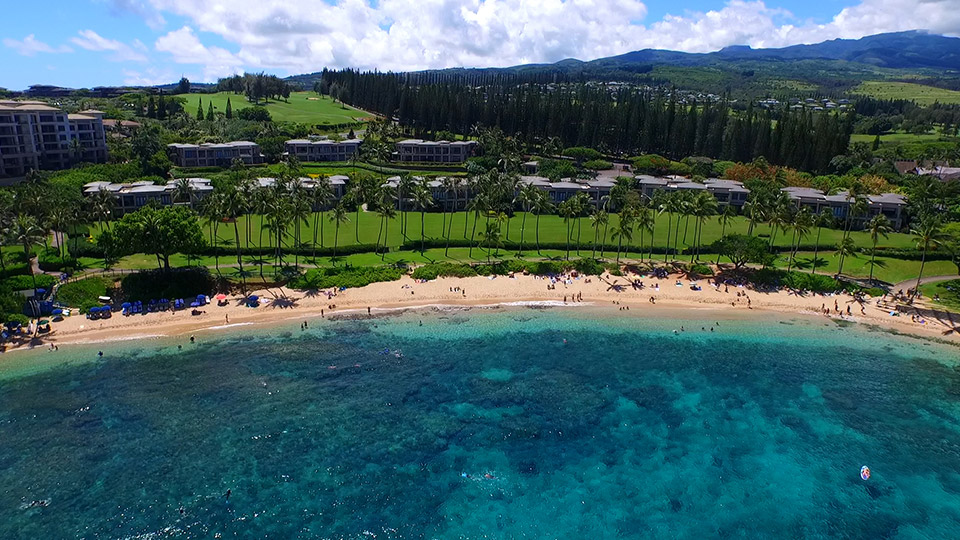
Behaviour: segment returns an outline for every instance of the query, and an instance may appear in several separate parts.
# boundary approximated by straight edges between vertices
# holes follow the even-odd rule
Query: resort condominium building
[[[462,163],[471,156],[477,144],[476,141],[425,141],[417,139],[409,139],[396,143],[395,161],[404,162]]]
[[[86,110],[76,114],[68,114],[60,109],[41,102],[31,101],[0,101],[0,178],[22,178],[32,169],[64,169],[80,162],[104,163],[107,159],[107,150],[102,111]]]
[[[246,165],[260,164],[264,162],[264,157],[261,152],[258,144],[248,141],[234,141],[228,143],[182,144],[176,143],[168,145],[168,154],[172,162],[178,167],[230,167],[235,159],[239,159]]]
[[[302,162],[341,161],[349,161],[359,150],[362,140],[358,139],[350,139],[342,141],[297,139],[285,141],[285,155],[289,157],[296,157]]]

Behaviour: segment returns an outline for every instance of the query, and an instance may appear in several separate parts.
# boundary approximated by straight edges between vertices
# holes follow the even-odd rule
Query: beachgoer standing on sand
[[[225,315],[225,320],[226,324],[229,324],[229,315],[227,315],[229,314]]]
[[[371,313],[371,308],[369,307],[367,308],[368,312],[368,315],[372,314]]]

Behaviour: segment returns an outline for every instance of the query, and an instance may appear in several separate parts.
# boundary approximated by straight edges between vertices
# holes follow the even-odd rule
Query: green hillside
[[[274,120],[305,123],[313,125],[320,124],[341,124],[362,121],[372,116],[367,113],[348,106],[344,107],[325,96],[320,96],[312,92],[293,92],[287,101],[268,101],[265,105]],[[225,112],[227,99],[229,97],[233,111],[252,106],[243,95],[234,94],[229,91],[212,94],[191,94],[184,96],[187,100],[186,111],[195,115],[199,100],[202,100],[204,113],[211,101],[216,112]]]

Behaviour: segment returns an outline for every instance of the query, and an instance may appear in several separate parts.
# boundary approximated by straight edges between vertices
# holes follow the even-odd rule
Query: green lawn
[[[960,311],[960,297],[955,288],[958,282],[960,282],[960,276],[958,276],[958,280],[924,284],[920,288],[925,298],[937,304],[955,311]],[[940,300],[936,301],[931,300],[938,294]],[[946,289],[949,284],[954,290]]]
[[[874,271],[874,278],[892,284],[917,277],[920,267],[920,260],[907,260],[877,256],[878,264]],[[845,259],[843,271],[844,275],[860,278],[868,278],[870,274],[870,255],[863,253],[858,253],[856,257]],[[832,251],[818,253],[817,270],[822,273],[834,274],[838,271],[839,259]],[[956,273],[956,266],[949,261],[928,261],[924,268],[924,274],[929,276]],[[793,268],[803,271],[810,270],[813,259],[813,252],[799,252]],[[776,265],[783,268],[787,268],[787,260],[785,256],[781,256],[776,260]]]
[[[896,145],[906,143],[923,142],[938,141],[942,139],[942,135],[938,133],[914,134],[903,132],[895,132],[880,135],[881,145]],[[859,142],[871,144],[875,140],[875,135],[863,134],[852,134],[850,141],[852,143]]]
[[[960,91],[948,90],[920,84],[894,81],[865,81],[853,89],[853,93],[864,94],[879,99],[898,99],[913,100],[921,105],[929,105],[938,101],[943,104],[960,104]]]
[[[359,212],[359,231],[357,212],[349,212],[349,223],[340,226],[339,246],[376,243],[380,229],[380,219],[377,214],[370,212]],[[470,238],[474,224],[474,215],[470,213],[443,214],[438,212],[429,212],[423,217],[427,238],[443,239],[442,228],[445,220],[453,219],[451,238],[458,239]],[[522,236],[524,242],[532,245],[536,239],[536,215],[528,213],[524,230],[523,225],[523,212],[518,212],[509,221],[509,237],[506,224],[501,228],[504,241],[520,242]],[[418,241],[420,237],[420,213],[406,211],[407,227],[406,235],[402,235],[399,215],[391,221],[386,242],[387,247],[397,247],[407,240]],[[242,244],[272,246],[269,232],[260,237],[262,218],[258,214],[241,218],[239,228]],[[540,216],[539,234],[541,242],[564,242],[566,234],[563,220],[555,215]],[[673,221],[670,234],[672,243],[677,221],[662,213],[656,220],[654,245],[660,247],[666,244],[669,223]],[[909,234],[895,233],[878,243],[880,247],[901,248],[914,248],[913,238]],[[220,224],[214,243],[228,248],[234,246],[234,229],[232,224]],[[721,228],[716,218],[705,223],[702,236],[703,244],[707,245],[721,237]],[[695,223],[691,219],[685,233],[685,221],[679,225],[680,249],[694,245],[693,232]],[[820,243],[826,250],[837,244],[842,234],[840,230],[822,229]],[[322,229],[322,245],[333,246],[335,229],[325,215],[318,233]],[[749,225],[744,218],[737,217],[727,226],[725,234],[746,234]],[[594,231],[587,217],[580,220],[581,242],[585,244],[593,241]],[[311,243],[313,236],[313,217],[301,226],[301,243]],[[858,248],[870,247],[869,234],[855,230],[851,235]],[[612,236],[618,222],[617,215],[611,215],[607,243],[616,244]],[[791,238],[778,232],[774,245],[790,246]],[[754,231],[755,235],[768,236],[769,228],[765,225],[758,225]],[[803,244],[814,244],[815,230],[803,240]],[[477,234],[483,230],[485,219],[481,216],[476,225]],[[204,223],[204,236],[210,241],[210,226]],[[632,244],[639,246],[640,236],[636,232]],[[650,244],[649,234],[644,234],[644,247]],[[252,234],[247,238],[248,218]],[[576,241],[577,231],[574,227],[572,242]],[[93,230],[96,235],[96,225]]]
[[[370,118],[371,114],[349,107],[344,107],[327,97],[311,92],[293,92],[287,101],[267,101],[266,107],[274,120],[306,123],[311,125],[352,123]],[[252,106],[243,95],[226,92],[211,94],[191,94],[184,96],[187,100],[186,111],[191,114],[196,114],[198,101],[202,100],[205,115],[211,101],[216,112],[225,112],[227,99],[229,97],[233,111]]]

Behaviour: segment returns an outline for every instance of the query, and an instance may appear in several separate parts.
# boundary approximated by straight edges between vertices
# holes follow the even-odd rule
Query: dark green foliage
[[[287,284],[290,288],[303,290],[312,289],[320,289],[334,287],[361,287],[372,283],[398,280],[407,272],[403,269],[392,267],[341,267],[339,268],[325,268],[311,269],[304,274],[293,279]]]
[[[712,244],[711,249],[732,261],[737,269],[748,263],[762,264],[765,266],[771,263],[773,258],[768,249],[768,242],[758,237],[734,234],[725,236]]]
[[[195,253],[201,250],[205,244],[198,220],[193,212],[183,206],[156,208],[147,206],[135,212],[126,215],[114,225],[113,233],[116,238],[119,253],[150,253],[157,256],[158,264],[169,271],[169,257],[176,253]]]
[[[167,272],[158,269],[129,275],[123,278],[121,287],[124,298],[130,301],[138,300],[142,301],[157,300],[165,298],[171,300],[179,298],[187,299],[195,297],[200,294],[210,294],[214,287],[214,280],[207,268],[203,267],[191,267],[178,269]]]
[[[251,107],[240,109],[236,112],[236,115],[239,119],[244,120],[264,122],[270,122],[272,119],[270,113],[265,107],[259,106]]]
[[[111,281],[104,278],[96,277],[91,277],[65,284],[59,287],[56,294],[56,300],[63,305],[74,307],[81,307],[86,308],[94,305],[98,305],[100,296],[107,296],[108,288],[112,285]]]
[[[476,270],[470,265],[444,262],[424,265],[415,269],[412,274],[412,278],[419,279],[432,280],[441,277],[472,277],[478,275]]]
[[[558,181],[564,178],[571,178],[577,176],[577,169],[571,161],[564,160],[542,159],[539,163],[539,174],[544,177],[548,178],[553,181]]]
[[[42,251],[38,256],[38,262],[41,269],[45,271],[61,271],[66,270],[71,271],[79,268],[79,264],[75,257],[69,256],[62,258],[55,249],[51,249]]]
[[[36,276],[22,275],[12,276],[0,281],[0,288],[7,288],[13,291],[25,290],[34,288],[34,276],[36,279],[36,288],[50,289],[57,281],[55,277],[45,274],[37,274]]]
[[[874,298],[883,296],[887,292],[883,289],[878,287],[874,287],[870,288],[865,288],[860,291]]]
[[[604,148],[610,155],[657,153],[675,160],[691,155],[747,162],[763,155],[769,162],[808,171],[828,171],[832,157],[846,152],[853,125],[853,113],[814,112],[785,108],[774,110],[745,108],[725,101],[696,103],[681,101],[678,94],[627,86],[616,89],[570,80],[549,88],[537,76],[516,74],[495,78],[480,74],[460,73],[439,76],[429,72],[418,74],[361,73],[351,70],[325,71],[322,78],[345,90],[343,99],[360,108],[398,117],[401,126],[421,137],[442,130],[468,134],[474,125],[500,128],[504,133],[516,133],[523,143],[538,144],[555,137],[563,146],[576,147],[577,160],[596,159],[578,148]],[[676,162],[676,174],[690,174],[690,166]],[[541,172],[550,179],[557,176]],[[573,176],[562,172],[558,177]]]
[[[23,326],[27,326],[30,322],[30,318],[18,311],[16,312],[5,312],[4,317],[4,322],[9,323],[18,323]]]
[[[506,275],[512,273],[527,273],[537,275],[559,275],[572,269],[583,275],[598,275],[608,271],[607,267],[595,259],[584,258],[572,261],[533,261],[511,260],[488,264],[473,265],[449,263],[435,263],[422,266],[415,269],[412,275],[416,279],[424,279],[431,280],[440,277],[470,277],[480,275]]]
[[[689,273],[704,276],[709,276],[713,274],[713,270],[708,265],[700,264],[693,264],[689,269]]]
[[[609,170],[613,168],[613,164],[611,162],[599,159],[595,160],[590,160],[581,164],[584,169],[597,171],[604,170]]]
[[[563,156],[572,158],[579,163],[586,161],[591,161],[598,160],[603,156],[600,152],[592,148],[580,147],[573,147],[563,150],[562,154]]]
[[[829,276],[792,271],[788,272],[781,270],[767,268],[759,270],[753,273],[750,279],[754,285],[762,287],[782,287],[806,290],[814,292],[832,292],[857,287],[842,283]]]

